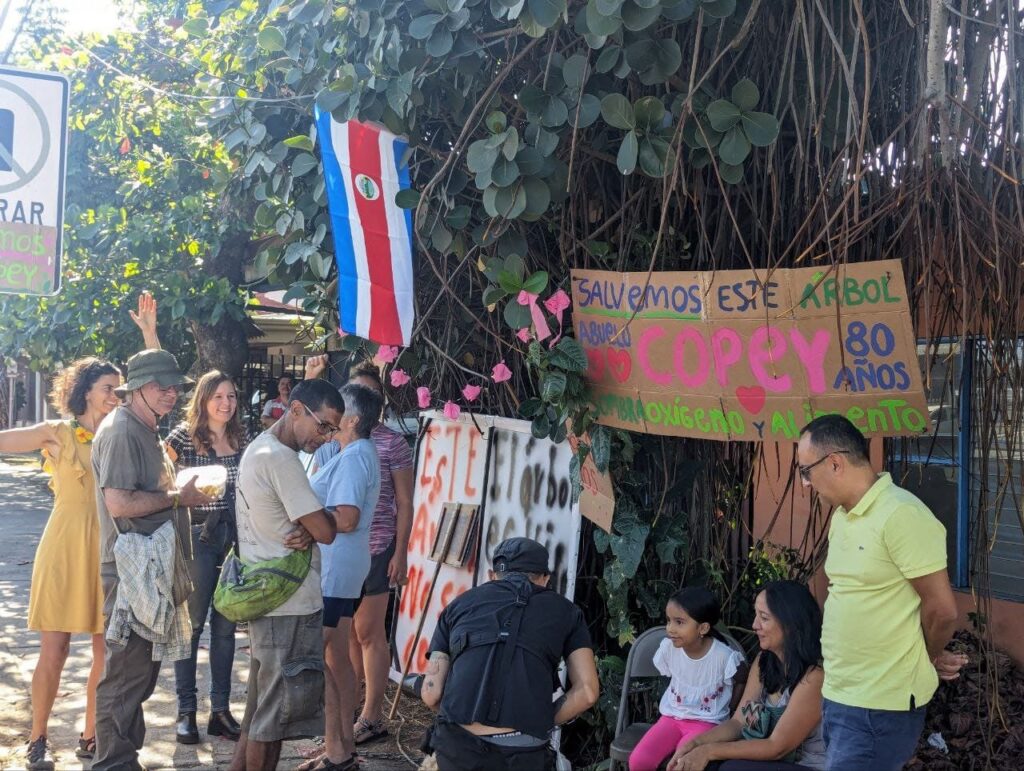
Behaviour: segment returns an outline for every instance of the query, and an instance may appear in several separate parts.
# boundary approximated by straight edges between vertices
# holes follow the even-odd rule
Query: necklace
[[[94,433],[90,431],[80,424],[77,419],[72,419],[71,424],[77,443],[78,442],[82,444],[92,444],[94,437]]]

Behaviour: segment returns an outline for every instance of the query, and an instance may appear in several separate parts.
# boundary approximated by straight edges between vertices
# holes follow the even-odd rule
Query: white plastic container
[[[195,485],[198,490],[215,500],[223,497],[226,493],[227,477],[227,469],[222,465],[210,465],[183,469],[179,471],[176,477],[176,485],[178,490],[187,485],[192,478],[196,476]]]

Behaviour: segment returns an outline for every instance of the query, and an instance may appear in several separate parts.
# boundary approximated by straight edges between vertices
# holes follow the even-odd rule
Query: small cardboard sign
[[[903,271],[898,259],[825,268],[780,269],[773,271],[668,272],[635,274],[584,270],[572,270],[575,335],[587,352],[591,399],[601,424],[642,432],[719,440],[796,441],[801,427],[821,413],[843,413],[868,436],[920,435],[928,428],[929,416],[918,361]]]
[[[581,490],[579,500],[580,514],[610,534],[616,501],[613,486],[609,472],[600,472],[589,452],[580,469]],[[574,454],[578,453],[578,446],[581,438],[576,436],[570,432],[567,439]],[[586,445],[590,444],[589,435],[585,433],[581,439]]]

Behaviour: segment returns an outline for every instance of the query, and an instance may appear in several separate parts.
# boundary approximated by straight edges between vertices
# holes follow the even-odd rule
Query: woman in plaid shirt
[[[237,740],[241,728],[229,710],[231,672],[235,646],[235,626],[212,607],[212,599],[224,556],[236,540],[235,521],[235,488],[240,460],[249,439],[238,415],[236,387],[229,376],[216,369],[201,376],[187,410],[186,419],[170,433],[167,440],[168,453],[180,469],[222,464],[227,470],[227,484],[224,496],[210,504],[191,509],[192,520],[193,560],[188,564],[194,588],[189,600],[189,612],[193,629],[191,658],[175,662],[175,672],[178,707],[177,742],[184,744],[198,744],[196,668],[199,641],[208,614],[210,619],[211,712],[207,728],[208,736],[218,735],[233,741]]]

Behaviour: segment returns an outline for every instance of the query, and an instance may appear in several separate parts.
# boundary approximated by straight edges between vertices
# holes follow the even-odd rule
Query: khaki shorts
[[[270,742],[319,736],[324,734],[324,675],[322,610],[313,614],[302,616],[266,616],[249,622],[251,658],[247,698],[242,728],[253,741]]]

